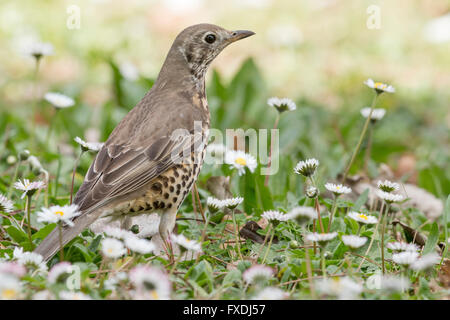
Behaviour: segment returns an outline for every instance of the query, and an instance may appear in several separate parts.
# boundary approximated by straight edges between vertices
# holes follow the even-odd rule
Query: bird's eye
[[[216,40],[216,36],[213,34],[208,34],[207,36],[206,34],[205,41],[210,44],[211,44]]]

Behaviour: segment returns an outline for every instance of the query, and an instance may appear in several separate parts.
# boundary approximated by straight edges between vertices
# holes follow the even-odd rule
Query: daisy
[[[420,249],[416,244],[403,242],[390,242],[386,244],[386,246],[387,248],[393,251],[399,252],[404,251],[411,251],[416,252],[420,250]]]
[[[325,186],[326,189],[334,193],[336,196],[342,194],[347,194],[351,192],[352,191],[351,188],[348,187],[341,184],[338,184],[326,183]]]
[[[127,252],[121,241],[111,238],[106,238],[101,241],[102,251],[105,256],[109,258],[118,258],[122,256]]]
[[[6,213],[9,213],[13,211],[14,206],[13,202],[6,197],[4,195],[0,194],[0,211],[2,211]]]
[[[111,237],[119,239],[124,240],[128,237],[134,237],[134,234],[131,232],[127,230],[116,227],[108,226],[106,228],[105,226],[104,233],[107,235]]]
[[[136,288],[138,292],[136,296],[137,299],[167,300],[170,299],[171,291],[172,286],[168,277],[167,274],[159,269],[152,267],[139,265],[135,267],[129,272],[129,276],[130,280]]]
[[[384,92],[393,93],[395,92],[395,88],[393,86],[389,85],[379,82],[375,82],[370,78],[363,83],[367,85],[367,86],[375,90],[377,94],[380,94]]]
[[[208,197],[207,200],[207,204],[208,208],[211,213],[214,213],[223,208],[224,205],[222,201],[216,198],[212,197]]]
[[[37,59],[37,60],[44,56],[46,56],[53,55],[54,51],[53,45],[49,43],[36,42],[31,44],[30,44],[28,48],[26,50],[26,54],[30,55]]]
[[[372,121],[376,121],[381,120],[384,116],[386,112],[386,110],[382,108],[375,108],[372,110],[371,119]],[[366,107],[362,109],[361,109],[360,113],[364,118],[368,118],[370,113],[371,109],[370,107]]]
[[[347,277],[335,277],[331,278],[323,279],[317,282],[317,289],[322,293],[328,295],[335,296],[339,299],[344,300],[349,300],[356,299],[360,295],[363,290],[362,285],[354,281]]]
[[[268,210],[270,211],[266,211],[260,216],[266,219],[270,222],[274,224],[277,224],[282,221],[287,221],[288,217],[289,218],[287,214],[282,213],[278,211],[272,210]]]
[[[125,282],[128,278],[128,276],[126,272],[119,272],[108,278],[104,281],[104,288],[111,291],[115,290],[118,284],[122,282]]]
[[[278,288],[274,287],[266,287],[256,294],[252,299],[253,300],[281,300],[285,299],[289,297],[289,294]]]
[[[0,274],[3,274],[12,275],[18,278],[20,278],[26,274],[26,270],[24,266],[22,264],[15,262],[0,262]]]
[[[274,273],[273,269],[267,266],[263,265],[254,265],[249,268],[243,272],[243,278],[246,283],[253,283],[263,281],[272,277]]]
[[[19,178],[18,182],[14,182],[14,188],[19,190],[24,191],[24,192],[21,197],[22,200],[26,195],[31,196],[39,189],[41,189],[45,187],[45,183],[42,181],[38,181],[30,182],[30,180],[26,179],[24,179],[22,183]]]
[[[71,220],[82,213],[78,211],[78,206],[73,204],[72,205],[60,206],[53,206],[49,208],[42,208],[42,211],[37,213],[38,217],[37,220],[38,222],[55,223],[61,221],[73,228],[74,224]]]
[[[54,295],[48,290],[41,290],[43,291],[39,291],[34,294],[33,295],[31,298],[33,300],[54,300]]]
[[[408,278],[402,276],[402,277],[391,276],[389,275],[384,275],[386,276],[381,276],[380,289],[387,291],[391,291],[396,292],[402,291],[408,288],[410,284],[410,282]]]
[[[72,265],[68,262],[62,262],[55,264],[49,272],[47,278],[48,282],[52,284],[59,282],[64,280],[66,276],[71,274],[73,270],[72,269]]]
[[[291,99],[287,98],[282,98],[272,97],[267,100],[267,104],[270,106],[275,108],[281,113],[285,111],[291,111],[296,110],[296,104]]]
[[[349,218],[350,218],[360,223],[367,224],[376,224],[378,221],[378,219],[374,216],[356,212],[353,211],[348,213]]]
[[[312,199],[317,197],[319,194],[319,192],[317,188],[313,186],[309,186],[308,188],[307,186],[306,193],[307,197]]]
[[[303,206],[299,206],[294,208],[290,211],[287,214],[289,218],[290,219],[294,219],[297,223],[301,225],[305,224],[311,220],[316,219],[318,218],[316,210],[311,207]]]
[[[151,252],[155,249],[155,245],[152,242],[145,239],[141,239],[137,237],[133,236],[134,237],[126,237],[125,240],[125,246],[132,251],[142,254],[147,254]]]
[[[238,151],[230,150],[226,152],[225,157],[225,163],[230,165],[230,168],[234,168],[238,170],[238,174],[241,176],[245,173],[245,169],[246,167],[251,171],[249,172],[254,172],[257,166],[257,162],[255,158],[251,155],[242,151]]]
[[[60,291],[59,294],[60,299],[65,300],[92,300],[92,298],[88,295],[85,294],[81,292],[65,291]]]
[[[21,286],[20,282],[17,278],[7,275],[0,274],[0,300],[11,300],[18,299],[21,290]]]
[[[200,252],[201,250],[201,244],[198,242],[194,240],[187,239],[184,235],[180,234],[179,235],[171,234],[171,240],[180,246],[182,249],[189,250],[196,252]]]
[[[302,161],[299,161],[294,169],[294,172],[303,176],[308,177],[312,176],[315,172],[318,166],[319,166],[319,161],[316,159],[313,158]]]
[[[441,258],[437,253],[431,253],[421,257],[410,265],[413,270],[420,271],[425,270],[432,267],[440,262]]]
[[[403,201],[406,198],[403,196],[398,194],[394,194],[389,192],[386,192],[381,190],[377,190],[377,196],[384,200],[388,203],[399,202]]]
[[[23,150],[18,153],[18,156],[20,161],[24,161],[28,159],[30,155],[30,151],[26,149]]]
[[[75,103],[75,101],[71,98],[67,96],[60,93],[53,92],[49,92],[44,95],[44,99],[54,106],[54,107],[58,109],[72,107]]]
[[[313,233],[309,234],[306,236],[306,240],[319,243],[320,246],[324,246],[325,244],[333,239],[338,235],[337,232],[334,232],[330,233]]]
[[[383,180],[385,181],[378,181],[377,185],[379,189],[380,189],[385,192],[389,192],[388,193],[395,191],[398,191],[400,186],[399,185],[398,183],[392,182],[388,180]]]
[[[47,266],[44,261],[43,256],[34,252],[23,252],[23,248],[15,247],[14,251],[13,252],[13,258],[15,259],[21,264],[28,268],[35,270],[39,270],[39,272],[43,272],[48,270]]]
[[[96,152],[97,152],[103,147],[104,143],[96,142],[86,142],[79,137],[78,136],[73,140],[76,142],[80,145],[83,152],[89,151]]]
[[[228,208],[232,210],[233,209],[234,209],[240,204],[243,202],[244,198],[240,197],[236,197],[234,198],[226,199],[222,200],[222,204],[223,206]]]
[[[343,243],[347,246],[353,249],[359,248],[361,247],[367,242],[367,238],[365,237],[361,237],[354,235],[343,235],[342,238]]]
[[[413,262],[417,261],[419,255],[417,252],[413,251],[404,251],[402,252],[393,254],[392,256],[392,260],[396,263],[402,265],[408,266],[412,264]]]

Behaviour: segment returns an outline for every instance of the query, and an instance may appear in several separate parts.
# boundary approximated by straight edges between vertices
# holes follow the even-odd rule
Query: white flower
[[[44,99],[50,103],[56,108],[67,108],[73,106],[76,102],[71,98],[63,94],[54,92],[49,92],[44,95]]]
[[[380,289],[388,291],[402,291],[408,288],[410,283],[408,278],[401,276],[403,277],[399,277],[387,275],[385,276],[381,276],[381,284]]]
[[[386,192],[381,190],[377,190],[377,193],[378,197],[379,197],[387,202],[387,203],[400,202],[404,200],[404,196],[398,194],[394,194],[389,192]]]
[[[372,110],[371,119],[371,120],[376,121],[381,120],[384,116],[386,112],[386,110],[382,108],[375,108]],[[361,109],[360,113],[364,118],[368,118],[370,113],[371,108],[370,107],[366,107],[362,109]]]
[[[184,235],[180,234],[179,235],[171,234],[171,240],[180,246],[187,250],[190,250],[196,252],[200,252],[201,250],[201,244],[198,242],[194,240],[187,239]]]
[[[420,249],[416,244],[403,242],[390,242],[386,244],[386,247],[391,250],[394,251],[400,252],[401,251],[412,251],[416,252]]]
[[[145,239],[141,239],[135,236],[131,237],[126,237],[125,240],[125,246],[131,250],[132,251],[142,254],[147,254],[151,252],[155,249],[155,245],[152,242]]]
[[[263,265],[254,265],[249,268],[243,272],[243,278],[246,283],[252,283],[260,281],[265,280],[272,277],[274,273],[273,269],[267,266]]]
[[[383,180],[385,181],[378,181],[377,185],[379,189],[380,189],[385,192],[389,192],[398,191],[400,186],[399,185],[398,183],[392,182],[388,180]]]
[[[61,221],[72,227],[75,225],[72,221],[73,218],[78,216],[82,213],[78,211],[78,206],[73,204],[72,205],[60,206],[53,206],[49,208],[42,208],[42,211],[37,213],[38,218],[37,219],[38,222],[55,223]]]
[[[358,298],[358,297],[363,290],[363,286],[347,277],[335,277],[331,278],[323,279],[317,282],[317,290],[323,294],[335,296],[339,299],[344,300],[350,300]]]
[[[14,276],[19,278],[25,275],[26,271],[25,267],[21,264],[16,262],[6,262],[0,261],[0,274],[5,274]]]
[[[255,158],[251,155],[242,151],[240,151],[228,150],[225,155],[225,163],[230,165],[231,168],[233,168],[237,169],[240,176],[244,174],[245,173],[245,169],[246,167],[251,171],[249,172],[254,172],[257,166],[257,162]]]
[[[326,189],[332,192],[336,195],[341,194],[347,194],[351,192],[352,191],[351,188],[348,187],[341,184],[338,184],[326,183],[325,186]]]
[[[0,194],[0,211],[2,211],[6,213],[13,211],[14,206],[13,202],[6,197],[4,195]]]
[[[33,195],[36,190],[41,189],[45,187],[45,183],[42,181],[37,181],[31,182],[27,179],[24,179],[22,183],[19,178],[18,182],[14,182],[14,188],[20,190],[24,191],[24,192],[21,197],[22,199],[27,195]]]
[[[296,110],[296,104],[291,99],[287,98],[282,98],[272,97],[267,100],[268,105],[272,107],[275,107],[280,113],[286,111],[291,111]]]
[[[428,22],[423,30],[424,38],[429,42],[437,44],[442,43],[450,42],[450,14],[449,13],[433,19]]]
[[[365,224],[376,224],[378,221],[378,219],[374,216],[356,212],[352,211],[348,213],[348,216],[352,219],[358,222]]]
[[[105,256],[109,258],[118,258],[122,256],[127,252],[121,241],[111,238],[106,238],[101,241],[102,251]]]
[[[292,209],[287,213],[288,219],[292,219],[296,220],[299,224],[304,224],[310,221],[310,220],[317,219],[318,217],[317,212],[314,208],[306,206],[299,206]]]
[[[39,272],[47,271],[47,266],[44,261],[42,255],[32,252],[23,252],[23,249],[16,246],[13,252],[13,257],[21,264],[27,267],[32,269],[39,270]]]
[[[207,200],[207,205],[209,209],[212,213],[216,212],[221,209],[222,209],[224,205],[223,201],[213,197],[208,197]]]
[[[90,151],[96,152],[100,150],[103,147],[104,143],[96,142],[86,142],[79,137],[78,136],[73,140],[76,142],[81,146],[83,152]]]
[[[113,291],[119,283],[127,280],[128,278],[128,276],[126,272],[121,272],[114,274],[111,278],[111,276],[104,281],[104,285],[105,289]]]
[[[419,271],[425,270],[432,267],[440,262],[441,258],[437,253],[431,253],[421,257],[417,260],[412,263],[410,267],[414,270]]]
[[[330,233],[313,233],[306,235],[306,240],[314,242],[318,242],[320,245],[324,245],[327,242],[333,239],[338,235],[337,232],[334,232]]]
[[[367,238],[365,237],[361,237],[354,235],[343,235],[342,238],[343,243],[347,246],[354,249],[362,247],[367,241]]]
[[[31,299],[34,300],[52,300],[54,299],[54,295],[48,290],[41,290],[43,291],[39,291],[34,294],[33,295]]]
[[[419,255],[417,252],[413,251],[405,251],[391,255],[394,262],[401,265],[405,265],[407,266],[411,264],[416,261]]]
[[[16,278],[12,276],[0,273],[0,300],[11,300],[18,299],[21,290],[21,286],[20,281]]]
[[[379,82],[375,82],[371,79],[369,79],[364,82],[364,84],[373,89],[379,94],[383,92],[395,93],[395,89],[393,86],[389,85]]]
[[[316,187],[312,186],[308,186],[305,193],[306,193],[307,197],[312,199],[317,197],[319,193],[319,191]]]
[[[235,208],[240,204],[242,203],[244,199],[241,197],[234,197],[236,198],[232,198],[221,200],[222,204],[222,206],[226,207],[230,209],[234,209]]]
[[[122,62],[119,66],[119,70],[121,74],[124,78],[128,80],[133,81],[137,80],[139,77],[139,72],[136,66],[132,63],[128,61],[124,61],[126,62]]]
[[[111,237],[119,239],[124,240],[128,237],[131,237],[136,236],[133,233],[127,230],[116,227],[108,226],[106,228],[105,226],[104,233],[107,235]]]
[[[270,211],[266,211],[260,216],[271,222],[275,222],[276,223],[282,221],[287,221],[289,218],[290,217],[286,214],[282,213],[278,211],[272,210],[268,210]]]
[[[257,293],[252,299],[253,300],[281,300],[286,299],[289,295],[289,294],[278,288],[274,287],[266,287]]]
[[[53,284],[59,281],[61,281],[61,277],[65,274],[71,274],[73,270],[72,269],[72,265],[68,262],[63,262],[65,261],[58,263],[53,266],[48,273],[47,279],[49,283]]]
[[[60,291],[59,294],[60,299],[65,300],[92,300],[92,298],[88,295],[85,294],[81,292],[67,291]]]
[[[46,56],[53,55],[54,51],[53,45],[49,43],[36,42],[29,44],[29,45],[26,49],[26,54],[30,55],[36,58],[37,59],[41,58],[42,56]]]
[[[299,161],[294,169],[294,172],[303,176],[308,177],[312,176],[319,165],[319,161],[316,159],[313,158],[302,161]]]
[[[138,293],[135,298],[139,299],[166,300],[170,299],[171,289],[171,284],[168,277],[165,272],[153,267],[139,265],[135,267],[130,271],[129,276],[131,281],[137,289]]]

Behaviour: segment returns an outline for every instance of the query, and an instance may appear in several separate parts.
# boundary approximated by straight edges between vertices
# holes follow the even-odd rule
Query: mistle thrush
[[[168,54],[156,81],[153,86],[140,101],[115,128],[93,162],[74,200],[82,213],[73,220],[74,227],[64,227],[62,241],[64,245],[97,220],[105,217],[122,220],[126,225],[127,217],[158,212],[161,216],[158,232],[164,240],[174,228],[177,211],[197,178],[203,162],[208,132],[210,125],[210,116],[205,93],[205,74],[212,61],[228,44],[255,34],[248,30],[228,31],[218,26],[207,24],[198,24],[184,29],[176,38]],[[56,228],[35,250],[47,260],[55,254],[59,247],[59,235]]]

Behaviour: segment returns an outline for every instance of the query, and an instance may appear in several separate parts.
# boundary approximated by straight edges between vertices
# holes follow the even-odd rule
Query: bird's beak
[[[228,40],[230,43],[239,40],[249,37],[255,34],[254,32],[246,30],[238,30],[231,32],[230,38]]]

